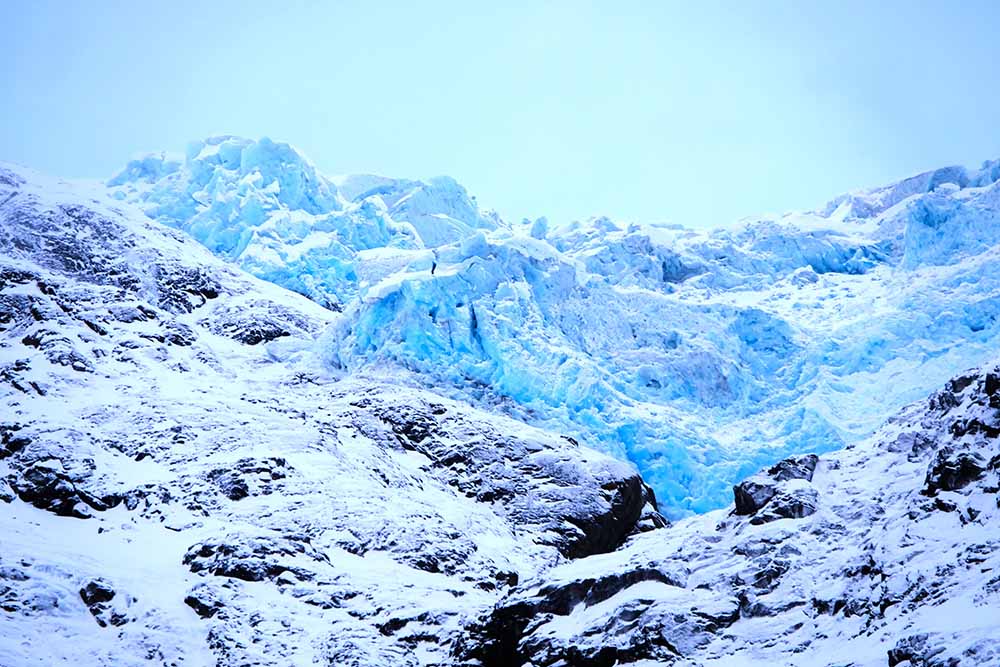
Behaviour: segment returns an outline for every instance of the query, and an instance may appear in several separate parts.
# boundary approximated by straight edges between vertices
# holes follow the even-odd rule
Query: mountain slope
[[[614,665],[729,667],[754,664],[837,667],[995,665],[1000,657],[1000,540],[1000,369],[995,363],[957,376],[865,438],[835,453],[769,461],[763,470],[729,489],[730,506],[668,525],[633,467],[583,446],[557,427],[582,423],[598,434],[609,403],[561,420],[515,394],[491,391],[454,372],[388,365],[385,342],[368,347],[373,363],[353,366],[349,341],[365,313],[386,317],[373,334],[406,332],[395,346],[436,344],[420,319],[409,329],[396,320],[421,293],[417,283],[487,293],[490,261],[508,267],[508,289],[530,305],[525,286],[552,289],[531,298],[547,305],[582,296],[562,283],[566,252],[530,236],[491,240],[475,234],[456,246],[439,248],[437,265],[386,280],[342,314],[245,273],[104,191],[45,178],[26,169],[0,166],[0,569],[0,665],[265,665],[610,667]],[[783,348],[780,323],[725,302],[736,293],[698,285],[694,264],[681,242],[681,284],[661,292],[638,284],[651,276],[633,272],[600,289],[649,293],[709,318],[744,317],[734,334],[748,345],[740,362],[774,374],[811,343],[798,336]],[[920,268],[888,282],[925,309],[988,302],[992,282],[968,273],[995,260],[975,244],[992,242],[987,233],[960,242],[942,235],[954,264]],[[486,360],[496,330],[519,323],[517,309],[483,309],[477,296],[466,329],[451,326],[455,349],[467,335]],[[451,387],[557,430],[545,431],[431,391],[427,379],[452,378]],[[598,220],[571,247],[626,245],[630,232]],[[957,350],[949,363],[989,348],[992,324],[949,342]],[[923,370],[913,359],[917,317],[882,354]],[[980,213],[988,209],[993,186],[933,195],[972,201]],[[676,399],[671,418],[704,419],[736,408],[684,411],[697,400]],[[861,277],[898,268],[906,246],[884,246],[884,258]],[[823,312],[828,298],[787,288],[790,266],[776,283],[793,305],[812,295]],[[881,328],[903,311],[885,306],[867,317]],[[540,374],[548,360],[542,355],[510,359]],[[615,379],[620,403],[628,406],[629,383]],[[682,291],[698,288],[701,305],[684,304]],[[880,379],[871,350],[864,358],[870,379]],[[541,315],[527,324],[548,332]],[[705,476],[722,465],[706,459]],[[892,400],[928,380],[920,377]],[[559,354],[578,354],[568,342]]]
[[[218,259],[189,238],[95,192],[13,167],[0,170],[0,463],[0,665],[49,665],[68,660],[87,665],[435,664],[446,659],[450,643],[469,616],[490,609],[505,588],[555,562],[613,549],[633,530],[663,525],[651,495],[633,468],[567,440],[412,387],[333,375],[314,350],[334,314],[297,295],[247,275]]]
[[[1000,366],[991,366],[953,378],[941,391],[895,415],[873,438],[834,454],[790,458],[734,487],[735,505],[635,538],[617,552],[558,565],[538,580],[520,585],[472,634],[465,655],[488,665],[674,665],[724,667],[761,664],[835,667],[1000,665],[1000,467]]]

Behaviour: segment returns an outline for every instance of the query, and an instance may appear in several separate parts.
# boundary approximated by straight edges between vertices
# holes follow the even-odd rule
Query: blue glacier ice
[[[511,225],[484,210],[451,178],[417,181],[370,176],[324,177],[293,148],[273,141],[218,137],[192,144],[183,158],[154,155],[134,161],[107,184],[119,198],[138,203],[153,218],[187,231],[210,249],[255,274],[343,312],[322,343],[331,367],[353,374],[387,374],[504,411],[634,462],[656,491],[664,511],[672,518],[728,504],[733,482],[792,452],[829,452],[868,435],[896,409],[925,395],[957,372],[987,361],[1000,347],[1000,161],[975,170],[951,167],[835,199],[818,211],[761,219],[711,231],[624,223],[603,217],[556,226],[543,219]]]
[[[358,253],[379,249],[381,257],[391,256],[393,249],[430,248],[459,240],[476,229],[494,229],[499,221],[494,214],[481,211],[462,186],[446,176],[424,181],[357,175],[335,180],[320,174],[312,163],[290,145],[263,138],[259,142],[232,136],[218,136],[191,143],[182,157],[154,154],[135,159],[107,183],[116,197],[137,202],[152,219],[188,232],[215,253],[230,260],[251,273],[305,295],[336,310],[358,292]]]

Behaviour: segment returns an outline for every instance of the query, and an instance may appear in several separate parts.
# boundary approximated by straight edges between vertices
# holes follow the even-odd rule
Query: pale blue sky
[[[0,48],[0,157],[65,177],[108,177],[136,152],[183,149],[188,140],[220,132],[285,140],[299,147],[327,173],[372,172],[413,178],[449,173],[507,218],[546,215],[556,221],[602,213],[629,220],[721,225],[745,215],[815,207],[844,190],[878,184],[944,164],[970,164],[1000,155],[1000,2],[881,2],[503,2],[493,7],[473,2],[140,2],[3,0]]]

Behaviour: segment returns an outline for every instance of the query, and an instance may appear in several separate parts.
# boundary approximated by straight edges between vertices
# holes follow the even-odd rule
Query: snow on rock
[[[358,196],[383,211],[396,206],[385,178],[325,180],[289,150],[226,138],[200,143],[184,163],[152,159],[133,164],[112,192],[0,166],[0,665],[351,665],[357,667],[674,665],[678,667],[994,665],[1000,661],[1000,540],[1000,366],[981,362],[996,355],[998,283],[993,172],[946,171],[889,193],[867,193],[869,218],[841,209],[753,223],[737,230],[697,233],[674,227],[633,227],[602,219],[561,228],[475,229],[437,248],[345,245],[358,279],[336,294],[342,313],[250,275],[183,234],[188,219],[157,223],[120,197],[142,200],[147,212],[207,161],[219,161],[195,195],[217,182],[223,201],[237,175],[254,197],[280,196],[304,208],[333,196],[344,214]],[[621,458],[633,459],[657,486],[673,516],[734,504],[668,524],[637,471]],[[300,172],[267,181],[239,171],[243,163]],[[205,216],[223,242],[250,228]],[[913,403],[879,427],[888,410]]]
[[[441,665],[468,618],[489,610],[505,589],[557,562],[612,550],[634,532],[664,525],[650,491],[631,466],[564,438],[386,378],[331,374],[316,342],[337,315],[299,295],[252,277],[213,255],[182,233],[163,226],[100,190],[57,181],[20,168],[0,166],[0,610],[0,665],[15,667],[71,661],[83,665]],[[236,160],[220,145],[218,159]]]
[[[953,379],[945,388],[896,415],[871,439],[834,454],[784,461],[760,475],[780,489],[758,505],[741,505],[741,487],[736,488],[736,505],[682,521],[669,528],[634,537],[618,551],[557,565],[536,580],[520,583],[494,611],[470,627],[461,655],[482,665],[522,666],[675,665],[714,667],[760,664],[807,666],[996,665],[1000,660],[1000,541],[996,528],[1000,513],[1000,366],[989,366]],[[773,512],[783,493],[793,496],[808,491],[813,511],[784,513],[758,522],[763,513]]]

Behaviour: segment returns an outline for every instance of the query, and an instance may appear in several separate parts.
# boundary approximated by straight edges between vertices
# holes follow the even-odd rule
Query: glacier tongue
[[[220,137],[193,144],[183,161],[153,156],[132,163],[108,184],[119,198],[139,202],[152,218],[180,228],[254,275],[295,290],[343,314],[322,342],[333,365],[353,371],[395,368],[456,397],[499,407],[521,419],[574,436],[637,465],[671,517],[726,505],[733,482],[793,452],[827,452],[869,435],[885,417],[965,368],[980,364],[998,348],[1000,307],[1000,163],[986,163],[980,171],[945,168],[882,188],[842,196],[819,211],[751,221],[731,229],[697,231],[675,226],[627,225],[603,217],[559,227],[543,221],[511,226],[482,211],[459,184],[444,178],[421,182],[370,176],[324,177],[302,156],[285,144]]]

